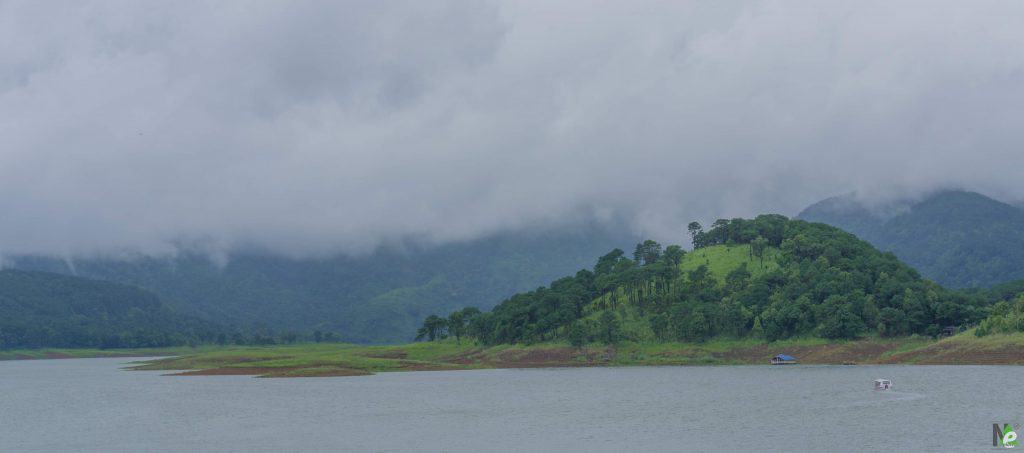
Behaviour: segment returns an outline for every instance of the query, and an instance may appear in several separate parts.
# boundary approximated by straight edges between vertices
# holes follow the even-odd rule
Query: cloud
[[[878,199],[949,186],[964,187],[1011,199],[1023,199],[1024,129],[1017,125],[1024,109],[1024,32],[1019,26],[1024,4],[1013,2],[685,2],[492,2],[468,1],[310,2],[0,2],[0,210],[0,253],[85,254],[128,250],[164,254],[184,244],[217,250],[256,246],[293,255],[367,251],[380,243],[408,239],[442,242],[473,238],[499,231],[604,216],[627,217],[639,231],[678,241],[685,221],[778,212],[790,214],[823,197],[856,190]]]

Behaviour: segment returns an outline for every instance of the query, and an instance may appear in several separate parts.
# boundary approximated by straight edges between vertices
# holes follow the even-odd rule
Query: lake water
[[[782,366],[585,368],[388,373],[371,376],[332,378],[266,379],[238,376],[165,377],[158,372],[130,372],[120,370],[130,359],[72,359],[0,362],[0,452],[106,451],[683,451],[991,451],[992,422],[1024,423],[1024,366]],[[879,376],[893,380],[893,391],[873,391],[871,382]]]

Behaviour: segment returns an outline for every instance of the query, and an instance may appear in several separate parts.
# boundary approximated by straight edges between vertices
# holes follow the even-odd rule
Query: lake
[[[0,362],[0,451],[486,451],[975,451],[992,449],[992,423],[1024,423],[1024,366],[780,366],[577,368],[388,373],[371,376],[332,378],[264,379],[240,376],[167,377],[158,372],[121,371],[132,359],[70,359]],[[892,391],[873,391],[872,380],[882,377],[894,381]]]

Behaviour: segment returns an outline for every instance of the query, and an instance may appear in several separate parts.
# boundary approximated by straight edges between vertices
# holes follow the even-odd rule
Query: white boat
[[[887,390],[891,388],[892,384],[890,380],[886,379],[876,379],[874,382],[874,390]]]

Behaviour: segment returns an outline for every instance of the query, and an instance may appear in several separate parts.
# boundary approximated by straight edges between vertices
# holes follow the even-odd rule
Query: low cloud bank
[[[219,251],[253,246],[296,256],[365,252],[383,243],[412,239],[432,243],[471,239],[502,231],[610,218],[628,218],[636,232],[679,241],[684,222],[774,212],[791,215],[820,198],[856,190],[865,199],[881,201],[944,187],[964,187],[1013,201],[1023,199],[1024,78],[1024,2],[758,2],[690,4],[686,2],[492,2],[467,0],[426,2],[176,2],[165,4],[10,1],[0,4],[0,150],[0,254],[168,253],[182,246]]]

